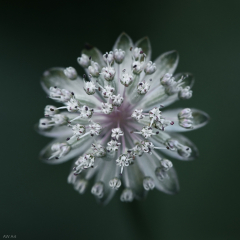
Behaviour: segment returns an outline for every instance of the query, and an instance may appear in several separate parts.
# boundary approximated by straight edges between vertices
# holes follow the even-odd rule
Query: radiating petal
[[[149,155],[147,154],[136,160],[139,162],[141,168],[144,172],[145,175],[152,178],[154,180],[155,186],[157,189],[165,193],[170,194],[176,194],[179,190],[179,185],[178,180],[175,169],[173,168],[172,168],[167,172],[168,176],[164,180],[160,180],[156,177],[155,172],[156,168],[160,166],[161,166],[160,162],[154,154],[153,155]]]
[[[176,133],[167,133],[162,131],[161,130],[159,134],[152,137],[152,141],[155,146],[165,146],[164,143],[168,139],[172,139],[176,140],[181,144],[187,147],[190,147],[191,149],[191,153],[189,157],[185,157],[181,156],[176,152],[178,151],[174,151],[166,149],[167,150],[162,149],[161,152],[166,155],[180,160],[188,161],[196,159],[198,156],[199,155],[198,150],[194,143],[184,136]]]
[[[115,43],[113,47],[113,52],[115,48],[116,49],[123,49],[121,50],[125,51],[125,57],[123,63],[121,64],[121,68],[123,69],[127,69],[125,70],[130,71],[132,59],[132,52],[130,50],[131,47],[133,47],[133,43],[131,39],[126,33],[122,33],[118,38]]]
[[[61,143],[66,142],[66,138],[64,137],[53,140],[40,152],[39,158],[44,162],[50,164],[59,164],[67,161],[77,156],[79,156],[87,150],[85,149],[88,149],[90,145],[93,141],[93,138],[90,137],[82,138],[75,144],[74,144],[73,148],[68,154],[64,156],[59,159],[52,159],[48,160],[48,159],[52,154],[51,146],[55,143]]]
[[[179,79],[183,76],[185,77],[183,81],[184,84],[182,86],[184,89],[186,86],[190,86],[190,88],[192,88],[194,84],[194,76],[190,73],[185,72],[183,73],[177,73],[174,77],[176,81],[181,80]],[[178,93],[177,93],[173,95],[172,95],[167,98],[162,102],[161,103],[164,107],[168,106],[178,100],[179,100]]]
[[[136,161],[134,164],[129,166],[124,169],[123,175],[123,179],[125,187],[128,188],[132,189],[135,198],[139,200],[140,200],[146,197],[147,193],[147,192],[143,187],[143,181],[144,175],[139,167],[138,163]]]
[[[89,106],[90,107],[94,107],[99,106],[99,102],[94,96],[94,95],[91,96],[87,95],[83,88],[83,80],[79,77],[75,80],[73,81],[67,78],[64,73],[64,68],[58,68],[60,67],[52,68],[44,72],[44,73],[41,79],[41,84],[46,93],[49,94],[49,88],[52,86],[56,86],[61,89],[65,89],[71,92],[74,92],[75,96],[80,102],[81,104],[85,105],[85,104]]]
[[[152,80],[153,78],[153,83],[151,84],[151,88],[154,88],[159,85],[160,81],[160,78],[164,76],[167,73],[173,74],[177,67],[179,59],[178,52],[174,50],[165,53],[159,56],[154,62],[156,64],[156,68],[157,68],[155,73],[151,75]]]
[[[160,107],[158,106],[162,105],[165,107],[169,105],[178,100],[179,100],[178,93],[175,94],[170,96],[165,93],[165,89],[160,83],[160,79],[161,78],[157,79],[158,85],[155,86],[155,83],[151,85],[150,90],[142,99],[137,105],[136,108],[143,108],[144,110],[148,110],[154,107]],[[173,76],[177,82],[183,76],[185,76],[182,87],[190,86],[191,89],[194,83],[194,78],[192,74],[190,73],[179,73]]]
[[[151,56],[152,52],[150,41],[148,37],[144,37],[142,38],[135,43],[135,47],[141,48],[146,55],[147,55],[146,60],[146,61],[150,61],[151,60]]]
[[[162,113],[163,117],[169,120],[174,121],[174,125],[171,126],[166,128],[166,131],[169,132],[183,132],[188,131],[195,130],[204,126],[208,123],[209,119],[210,119],[208,114],[203,111],[196,109],[191,108],[193,119],[191,119],[193,122],[193,128],[187,129],[188,128],[184,128],[179,125],[178,114],[182,109],[178,108],[180,109],[167,110]]]
[[[116,165],[115,161],[112,160],[114,159],[109,159],[110,161],[105,160],[101,159],[97,159],[96,161],[99,161],[99,165],[98,167],[99,171],[95,179],[95,182],[102,182],[104,185],[104,194],[102,198],[100,198],[96,197],[97,202],[102,205],[106,205],[112,198],[116,192],[116,190],[112,189],[109,185],[109,181],[115,177],[115,173]]]
[[[72,132],[70,128],[66,126],[62,126],[54,127],[48,130],[43,130],[38,127],[39,124],[38,123],[34,125],[34,129],[40,134],[47,137],[56,138],[60,137],[64,137],[68,138],[67,137],[72,135]]]
[[[115,80],[117,82],[119,82],[119,80],[122,76],[122,70],[125,69],[127,73],[131,73],[132,54],[132,53],[130,50],[130,48],[134,46],[134,45],[131,39],[126,33],[122,33],[117,39],[113,47],[113,51],[116,49],[120,49],[124,51],[125,51],[125,56],[123,61],[120,65],[116,63],[114,63],[114,67],[116,71]],[[123,92],[124,87],[123,85],[119,83],[116,88],[121,95]]]
[[[44,130],[40,129],[38,124],[37,122],[34,126],[34,129],[40,134],[47,137],[57,138],[60,137],[69,137],[72,135],[72,131],[71,128],[66,126],[67,125],[61,126],[57,126],[50,129]],[[68,117],[69,119],[70,120],[80,115],[77,113],[71,113],[64,111],[60,113]],[[75,124],[79,124],[84,125],[88,124],[88,120],[86,119],[78,119],[74,121]]]

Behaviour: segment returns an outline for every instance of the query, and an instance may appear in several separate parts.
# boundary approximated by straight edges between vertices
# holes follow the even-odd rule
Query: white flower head
[[[187,108],[183,109],[164,109],[173,102],[190,99],[192,95],[193,76],[189,73],[174,74],[179,59],[177,51],[171,51],[163,54],[155,61],[150,60],[151,46],[148,38],[142,38],[134,44],[129,36],[124,33],[119,36],[112,50],[102,55],[97,48],[84,49],[83,53],[77,60],[79,64],[86,72],[83,77],[77,76],[77,72],[73,67],[63,68],[52,68],[44,72],[41,82],[50,99],[55,101],[62,106],[47,105],[44,110],[44,118],[41,118],[36,126],[39,133],[56,139],[44,148],[40,154],[40,158],[47,163],[55,164],[67,161],[74,158],[74,166],[68,177],[68,182],[73,185],[75,190],[82,194],[87,190],[87,185],[91,183],[94,176],[94,183],[90,186],[90,190],[100,204],[107,204],[114,195],[117,189],[124,187],[120,197],[121,202],[129,202],[144,197],[146,192],[155,188],[169,194],[173,194],[179,191],[178,179],[171,160],[163,158],[163,156],[184,160],[194,160],[198,155],[198,151],[195,145],[183,135],[174,132],[190,131],[206,125],[209,116],[200,110]]]

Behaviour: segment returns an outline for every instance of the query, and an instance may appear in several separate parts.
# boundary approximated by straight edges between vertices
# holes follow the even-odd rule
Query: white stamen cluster
[[[171,74],[175,69],[171,69],[172,63],[168,66],[170,73],[164,73],[159,81],[158,70],[159,64],[148,60],[148,44],[138,45],[134,47],[115,49],[100,56],[99,51],[94,48],[89,51],[94,53],[89,57],[87,49],[77,60],[80,66],[86,70],[82,81],[77,75],[77,71],[72,66],[60,71],[67,81],[72,80],[69,88],[61,89],[57,82],[49,88],[49,97],[64,105],[58,108],[52,105],[47,105],[44,110],[44,118],[40,119],[39,124],[40,131],[45,131],[46,135],[53,130],[57,132],[58,128],[68,136],[65,142],[54,143],[47,152],[49,160],[55,161],[62,157],[67,160],[67,154],[71,151],[73,157],[75,148],[89,145],[84,153],[76,159],[73,169],[68,178],[68,182],[74,185],[75,190],[80,193],[84,193],[91,177],[101,168],[101,172],[96,175],[96,182],[91,189],[91,193],[97,197],[101,203],[112,190],[118,190],[123,184],[125,187],[120,198],[122,202],[131,202],[136,196],[130,177],[141,171],[141,186],[144,191],[148,191],[158,187],[157,180],[166,181],[171,175],[172,162],[159,156],[159,149],[174,151],[184,159],[192,157],[192,149],[179,139],[172,138],[170,133],[161,132],[175,123],[171,120],[178,121],[180,128],[193,129],[194,123],[191,109],[185,108],[174,117],[165,115],[158,106],[162,106],[158,99],[167,100],[169,96],[179,99],[189,99],[192,95],[192,91],[182,76],[178,81]],[[50,78],[51,70],[44,73],[44,77]],[[77,82],[81,85],[83,89],[77,90]],[[114,164],[115,168],[110,169],[109,164]],[[62,109],[69,112],[60,113]],[[147,158],[138,158],[144,155]],[[152,165],[146,168],[146,164]],[[165,71],[161,68],[161,73]],[[168,154],[174,154],[167,151]],[[153,157],[154,161],[150,163]],[[134,174],[130,175],[132,170]]]

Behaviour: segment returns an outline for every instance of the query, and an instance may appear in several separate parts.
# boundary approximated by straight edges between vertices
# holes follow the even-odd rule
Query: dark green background
[[[170,1],[116,1],[108,2],[80,1],[76,4],[59,2],[55,5],[34,2],[0,3],[0,52],[1,102],[0,106],[1,128],[1,196],[0,200],[1,208],[0,238],[7,234],[17,235],[17,239],[80,239],[129,240],[150,239],[173,240],[231,240],[240,239],[239,222],[239,172],[240,168],[239,153],[239,107],[240,23],[240,1],[217,1],[205,0],[188,1],[184,0]],[[71,162],[55,166],[45,165],[38,160],[38,152],[48,143],[49,139],[43,137],[34,132],[33,125],[42,116],[44,106],[50,103],[40,86],[39,79],[43,71],[54,66],[75,66],[82,75],[76,60],[85,42],[89,42],[105,52],[111,49],[117,37],[122,31],[126,31],[135,41],[146,35],[150,38],[153,50],[153,59],[163,52],[176,49],[180,52],[180,62],[177,71],[188,71],[193,73],[196,78],[192,100],[179,102],[171,107],[195,107],[210,113],[211,121],[206,127],[186,134],[200,149],[200,157],[196,161],[188,162],[173,161],[178,173],[181,189],[180,193],[174,197],[155,191],[151,192],[145,201],[128,204],[120,203],[119,194],[104,208],[97,205],[94,198],[89,192],[82,196],[73,190],[66,181],[71,166]]]

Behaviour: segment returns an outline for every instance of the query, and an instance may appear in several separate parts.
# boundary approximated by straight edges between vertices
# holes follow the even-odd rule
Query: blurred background
[[[240,181],[239,141],[237,124],[240,116],[238,107],[240,84],[239,78],[240,36],[239,1],[183,0],[164,1],[160,0],[136,1],[123,1],[82,1],[74,4],[59,2],[55,4],[31,1],[5,2],[0,3],[0,73],[2,85],[0,89],[1,105],[1,160],[0,237],[9,234],[16,235],[17,239],[93,239],[116,240],[129,239],[133,240],[146,239],[176,240],[231,240],[240,239],[239,222],[239,207],[240,195],[238,190]],[[154,59],[163,52],[175,49],[180,52],[180,60],[177,72],[188,71],[195,75],[196,80],[193,90],[193,98],[187,101],[180,101],[170,107],[193,107],[206,111],[211,117],[210,123],[203,128],[185,134],[198,146],[200,153],[199,159],[189,162],[172,161],[178,172],[181,189],[179,195],[169,196],[155,190],[150,193],[145,201],[126,204],[119,201],[119,192],[106,207],[98,206],[89,191],[81,197],[66,181],[71,167],[71,161],[55,166],[43,164],[38,159],[38,152],[51,140],[37,134],[32,127],[42,116],[45,105],[52,103],[40,87],[39,80],[43,71],[54,66],[75,67],[79,73],[84,74],[76,60],[86,41],[96,46],[103,52],[110,51],[118,35],[124,31],[135,41],[144,36],[149,36],[152,46]]]

